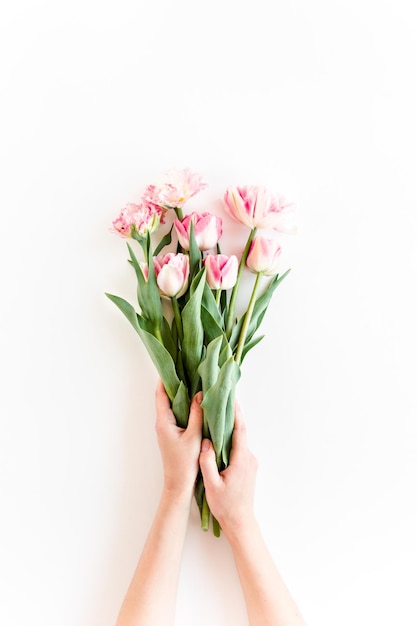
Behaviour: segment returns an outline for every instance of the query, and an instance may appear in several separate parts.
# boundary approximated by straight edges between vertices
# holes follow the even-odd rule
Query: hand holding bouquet
[[[212,439],[219,471],[228,466],[234,420],[234,399],[244,357],[263,337],[256,334],[275,290],[289,270],[280,275],[278,271],[281,249],[277,240],[264,237],[257,232],[264,229],[285,233],[294,232],[294,207],[281,196],[275,195],[264,187],[252,186],[227,188],[224,198],[225,212],[248,229],[248,236],[240,257],[223,254],[220,247],[222,219],[208,212],[184,214],[183,209],[188,200],[207,187],[199,175],[186,169],[169,172],[163,180],[146,188],[139,204],[128,204],[113,223],[113,229],[123,237],[138,242],[140,256],[128,242],[129,262],[136,275],[139,312],[124,299],[114,295],[106,294],[126,316],[142,340],[162,380],[178,424],[186,428],[191,398],[202,389],[204,419],[203,436]],[[205,496],[204,485],[200,474],[196,483],[195,496],[200,512],[202,528],[207,531],[211,516],[213,532],[217,537],[220,533],[219,523],[211,514]],[[244,313],[236,317],[236,303],[244,271],[255,275],[251,294]],[[161,224],[169,222],[171,228],[155,245],[154,240]],[[263,276],[270,277],[262,287]]]

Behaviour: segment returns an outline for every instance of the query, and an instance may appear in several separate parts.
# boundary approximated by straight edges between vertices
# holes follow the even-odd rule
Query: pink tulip
[[[260,237],[255,237],[252,242],[246,262],[247,267],[253,272],[257,273],[261,272],[266,275],[272,276],[278,274],[278,267],[280,259],[281,249],[277,241]]]
[[[142,238],[146,237],[147,233],[151,233],[155,231],[163,221],[165,211],[159,207],[151,206],[144,203],[138,205],[133,203],[128,203],[121,211],[118,217],[112,223],[114,231],[126,238],[138,237]]]
[[[189,169],[183,169],[181,170],[169,170],[155,185],[150,185],[146,188],[143,198],[149,203],[168,208],[181,208],[187,200],[206,187],[207,185],[199,174],[193,172]]]
[[[221,289],[226,290],[231,288],[236,284],[238,269],[238,260],[235,255],[229,256],[219,254],[215,255],[207,254],[204,260],[204,264],[206,268],[206,279],[210,288],[216,290]]]
[[[154,264],[157,283],[162,296],[171,297],[179,297],[184,294],[188,286],[189,268],[189,259],[188,255],[181,254],[167,253],[167,254],[154,257]]]
[[[240,187],[232,187],[227,190],[224,197],[227,212],[237,221],[251,228],[271,228],[283,233],[294,233],[296,229],[294,217],[294,205],[285,200],[284,196],[272,194],[267,188],[260,186],[244,186]]]
[[[189,250],[189,242],[191,222],[194,226],[194,235],[198,246],[201,251],[213,248],[219,240],[222,234],[222,219],[210,213],[201,213],[194,212],[180,220],[176,218],[174,223],[179,242],[183,249]]]

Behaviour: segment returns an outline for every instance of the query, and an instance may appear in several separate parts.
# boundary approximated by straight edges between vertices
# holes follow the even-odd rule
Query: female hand
[[[225,470],[219,473],[216,463],[213,445],[207,438],[202,441],[201,451],[199,460],[204,482],[207,500],[211,511],[220,524],[226,535],[231,535],[241,530],[245,526],[249,526],[255,522],[254,513],[254,499],[257,465],[257,460],[247,447],[246,428],[241,413],[240,408],[236,403],[235,412],[235,422],[232,440],[232,446],[229,465]]]
[[[201,445],[203,414],[200,404],[202,399],[201,392],[196,395],[191,403],[188,427],[184,429],[179,427],[170,406],[170,401],[160,380],[155,391],[156,411],[156,421],[155,426],[164,469],[164,486],[167,491],[176,495],[185,495],[191,499],[199,466],[199,457]]]

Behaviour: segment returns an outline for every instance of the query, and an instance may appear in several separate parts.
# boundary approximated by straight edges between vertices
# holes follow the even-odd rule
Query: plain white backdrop
[[[417,548],[416,254],[416,24],[411,1],[317,0],[200,3],[187,0],[53,2],[24,0],[2,7],[0,25],[1,326],[0,623],[9,626],[112,626],[154,514],[162,485],[161,466],[154,433],[153,393],[157,375],[142,344],[105,294],[107,290],[134,301],[135,289],[124,242],[108,231],[112,220],[124,203],[137,200],[146,184],[171,167],[189,167],[202,173],[209,185],[196,204],[204,210],[217,205],[228,185],[264,183],[290,197],[298,206],[299,233],[295,238],[283,238],[284,266],[293,269],[274,297],[263,324],[264,339],[245,360],[239,392],[253,450],[259,461],[256,508],[268,545],[309,626],[416,625]],[[178,626],[242,626],[248,622],[228,543],[200,531],[197,510],[193,508],[184,554],[178,602]],[[239,227],[224,219],[232,246]]]

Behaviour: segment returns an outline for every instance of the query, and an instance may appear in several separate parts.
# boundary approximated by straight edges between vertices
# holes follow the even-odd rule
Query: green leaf
[[[211,438],[216,454],[217,467],[221,467],[223,456],[223,447],[225,434],[229,429],[230,416],[226,412],[230,394],[235,387],[240,375],[240,368],[232,356],[223,364],[220,370],[216,381],[206,392],[203,397],[202,405],[205,419],[207,422]]]
[[[220,369],[218,362],[222,343],[222,337],[217,337],[207,345],[206,355],[199,365],[198,370],[202,380],[202,385],[203,395],[207,392],[209,388],[213,386],[217,380]]]
[[[178,349],[177,340],[177,336],[172,334],[168,321],[163,316],[160,328],[163,344],[167,349],[170,353],[175,363],[177,357]],[[176,330],[175,323],[174,325]]]
[[[194,229],[194,224],[192,219],[190,223],[189,246],[190,275],[190,280],[193,280],[194,276],[199,272],[201,265],[201,261],[202,255],[195,238]]]
[[[204,337],[204,332],[200,314],[201,308],[201,302],[205,281],[205,269],[203,268],[195,278],[191,287],[192,295],[182,311],[182,318],[183,334],[182,349],[183,361],[186,371],[188,379],[192,384],[191,395],[196,392],[195,375],[201,359]]]
[[[182,380],[180,383],[176,394],[172,402],[172,409],[177,420],[178,425],[183,428],[187,427],[189,415],[190,407],[190,400],[187,389]]]
[[[149,316],[155,323],[161,323],[163,315],[162,308],[161,297],[158,289],[153,259],[151,256],[148,266],[148,279],[146,282],[146,305],[150,313]]]
[[[137,295],[138,303],[142,312],[146,317],[150,318],[150,311],[147,305],[146,290],[147,292],[147,283],[139,263],[135,254],[131,246],[127,243],[130,258],[129,262],[134,268],[137,280]]]
[[[176,370],[174,362],[170,353],[152,334],[147,331],[146,327],[141,318],[138,318],[139,326],[139,334],[154,364],[163,383],[168,396],[172,403],[177,393],[180,383]]]
[[[262,335],[258,337],[249,342],[246,342],[244,347],[242,351],[241,364],[246,354],[262,340],[265,336],[266,335]]]
[[[202,303],[201,310],[201,318],[204,330],[206,342],[209,342],[216,338],[220,336],[224,336],[225,340],[225,334],[223,329],[213,317],[210,312],[209,312]]]
[[[138,334],[140,330],[138,320],[138,315],[136,311],[133,306],[124,299],[118,296],[108,293],[104,293],[121,311],[126,317],[132,325]]]
[[[232,446],[232,437],[234,428],[235,414],[235,395],[236,388],[234,384],[231,388],[227,401],[225,412],[225,422],[223,442],[222,449],[222,461],[225,467],[227,467],[229,463],[230,453]]]
[[[246,337],[246,342],[250,340],[260,325],[266,312],[267,308],[269,305],[273,294],[275,290],[282,281],[288,274],[290,270],[287,270],[282,276],[276,275],[271,281],[266,289],[256,301],[249,326]],[[234,351],[238,343],[240,334],[245,316],[245,312],[239,320],[233,329],[230,341],[231,346]]]
[[[206,281],[204,288],[202,300],[202,304],[207,310],[215,320],[217,324],[221,327],[223,327],[223,318],[216,303],[215,298],[212,291]]]
[[[154,252],[154,256],[158,256],[164,247],[168,246],[171,243],[172,239],[172,232],[173,226],[171,226],[171,228],[167,234],[163,237],[156,248]]]

